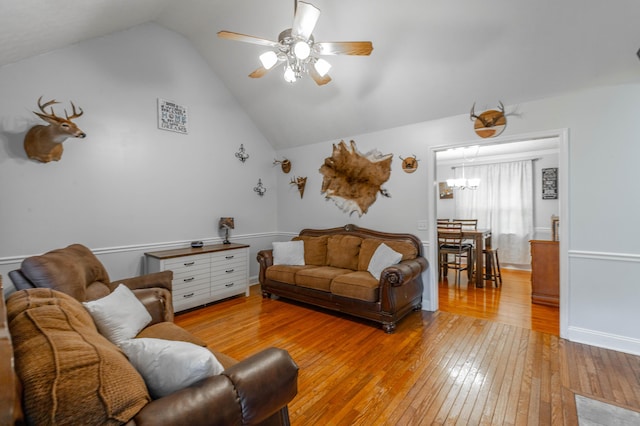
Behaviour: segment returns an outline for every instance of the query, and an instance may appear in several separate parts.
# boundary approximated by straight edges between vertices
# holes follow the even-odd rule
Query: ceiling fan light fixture
[[[327,61],[321,58],[318,58],[313,65],[315,69],[321,77],[323,77],[327,74],[331,67],[331,64]]]
[[[295,83],[297,79],[294,71],[290,66],[287,66],[284,72],[284,78],[286,82],[291,83]]]
[[[259,56],[259,58],[264,68],[268,70],[272,68],[278,62],[278,58],[276,53],[272,51],[267,51]]]
[[[294,44],[293,50],[296,57],[301,60],[304,60],[308,58],[311,52],[311,49],[308,43],[302,40],[300,40]]]

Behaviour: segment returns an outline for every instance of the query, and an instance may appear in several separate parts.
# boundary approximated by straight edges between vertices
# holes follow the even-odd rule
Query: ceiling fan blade
[[[272,47],[276,47],[280,44],[278,42],[272,41],[257,37],[228,31],[220,31],[217,33],[220,38],[238,41],[250,43],[265,46]]]
[[[254,78],[260,78],[267,74],[270,71],[276,68],[281,64],[285,62],[280,60],[274,66],[268,69],[263,66],[261,66],[254,71],[250,74],[249,73],[249,77]]]
[[[301,37],[308,41],[316,25],[320,14],[320,10],[314,6],[308,3],[300,1],[297,6],[292,27],[292,35]]]
[[[318,53],[322,55],[338,55],[342,54],[349,55],[370,55],[373,49],[372,41],[359,41],[357,42],[318,42],[314,44],[314,47],[318,48]]]
[[[310,66],[308,70],[309,74],[316,83],[317,85],[321,86],[328,83],[332,80],[330,76],[326,73],[323,77],[317,72],[313,66]]]

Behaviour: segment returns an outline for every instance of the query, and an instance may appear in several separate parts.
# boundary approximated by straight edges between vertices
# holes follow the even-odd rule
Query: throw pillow
[[[293,241],[304,241],[304,249],[305,265],[311,265],[322,266],[326,265],[327,249],[327,244],[328,236],[310,237],[312,236],[301,236],[293,237]]]
[[[389,266],[399,263],[402,259],[402,254],[395,251],[387,246],[386,244],[382,243],[378,247],[374,253],[368,266],[368,270],[376,279],[380,280],[382,271]]]
[[[211,352],[207,349],[192,343],[152,338],[137,338],[121,342],[121,348],[144,379],[152,397],[157,398],[169,395],[202,379],[221,373],[224,369]]]
[[[289,242],[273,242],[273,253],[274,265],[305,265],[304,256],[304,241],[291,241]]]
[[[100,333],[113,343],[117,345],[126,340],[135,337],[145,326],[151,322],[152,317],[144,306],[137,298],[129,288],[121,284],[110,294],[100,299],[83,303],[84,306],[91,315]]]

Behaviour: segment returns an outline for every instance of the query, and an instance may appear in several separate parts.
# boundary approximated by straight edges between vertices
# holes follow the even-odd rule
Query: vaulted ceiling
[[[309,77],[290,85],[283,80],[281,70],[274,70],[259,80],[248,78],[248,74],[259,67],[258,55],[267,49],[261,46],[220,39],[215,34],[221,29],[275,40],[283,29],[291,27],[294,2],[287,0],[0,0],[0,66],[75,43],[151,21],[184,35],[202,55],[275,148],[283,148],[343,138],[392,127],[466,113],[475,101],[479,109],[495,107],[498,101],[511,105],[592,86],[640,82],[640,62],[636,54],[640,45],[640,2],[633,0],[602,1],[598,0],[468,0],[448,1],[426,0],[306,0],[322,10],[313,35],[317,41],[373,41],[372,56],[330,56],[332,82],[318,87]]]

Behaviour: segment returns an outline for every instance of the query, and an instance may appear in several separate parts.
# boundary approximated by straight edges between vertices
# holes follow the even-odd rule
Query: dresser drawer
[[[235,261],[239,261],[246,262],[247,256],[247,251],[243,249],[241,250],[230,250],[228,251],[215,253],[211,255],[211,263],[221,263]]]
[[[210,257],[206,254],[201,255],[197,255],[186,257],[170,259],[164,261],[164,270],[170,270],[174,271],[174,274],[185,270],[208,269],[210,265]]]

